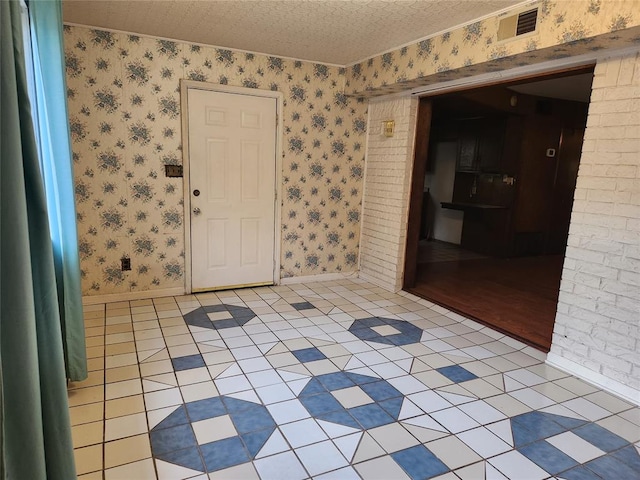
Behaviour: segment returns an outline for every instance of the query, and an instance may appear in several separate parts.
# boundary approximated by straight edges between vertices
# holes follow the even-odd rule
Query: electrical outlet
[[[121,260],[121,270],[124,271],[130,271],[131,269],[131,259],[128,257],[122,257]]]

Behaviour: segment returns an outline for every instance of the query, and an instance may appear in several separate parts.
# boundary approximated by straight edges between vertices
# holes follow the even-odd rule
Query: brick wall
[[[576,190],[555,326],[549,362],[583,375],[640,403],[640,54],[600,61],[596,66],[591,101]]]
[[[402,285],[406,236],[416,119],[418,102],[416,98],[403,97],[382,101],[371,101],[369,108],[368,130],[360,246],[360,277],[396,291],[400,289]],[[395,120],[395,135],[389,138],[383,135],[382,124],[384,120]]]

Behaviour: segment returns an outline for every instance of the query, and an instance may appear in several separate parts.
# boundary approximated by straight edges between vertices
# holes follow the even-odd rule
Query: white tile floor
[[[536,479],[598,480],[640,478],[640,408],[544,364],[541,352],[447,310],[407,294],[396,295],[357,279],[332,282],[252,289],[87,306],[85,312],[90,375],[86,381],[69,385],[69,396],[77,469],[81,479],[308,479],[437,479],[441,480]]]

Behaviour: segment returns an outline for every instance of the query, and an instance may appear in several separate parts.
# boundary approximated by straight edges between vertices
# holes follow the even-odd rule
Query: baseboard
[[[304,276],[285,277],[280,279],[280,285],[287,285],[305,283],[321,282],[337,280],[351,279],[358,278],[358,271],[346,273],[330,273],[314,275]]]
[[[82,301],[83,305],[91,305],[124,301],[130,301],[161,297],[185,295],[185,291],[184,287],[178,287],[174,288],[143,291],[99,295],[83,296]]]
[[[604,375],[589,369],[577,363],[550,352],[548,353],[546,363],[567,373],[577,376],[583,380],[607,391],[635,404],[640,406],[640,391],[632,388],[622,383],[612,379]]]
[[[397,293],[402,289],[397,288],[393,285],[389,283],[379,279],[375,277],[362,272],[359,273],[359,278],[391,292]]]

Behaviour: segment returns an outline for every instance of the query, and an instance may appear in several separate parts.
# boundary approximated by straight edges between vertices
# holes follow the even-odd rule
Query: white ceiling
[[[522,2],[519,0],[239,0],[63,0],[63,18],[65,22],[205,44],[331,64],[348,65],[490,14]]]
[[[589,104],[591,93],[591,89],[593,78],[593,73],[576,75],[512,86],[508,88],[519,93],[583,102]]]

